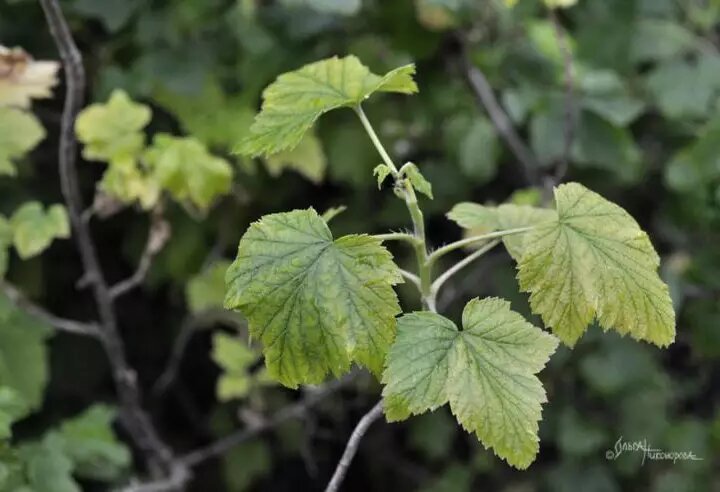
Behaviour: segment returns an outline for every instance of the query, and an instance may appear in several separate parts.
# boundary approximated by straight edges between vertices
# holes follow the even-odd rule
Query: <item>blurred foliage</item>
[[[328,56],[355,54],[376,74],[416,61],[420,94],[412,98],[387,96],[367,109],[382,139],[401,162],[413,161],[432,184],[433,200],[423,201],[430,236],[437,246],[458,238],[463,233],[443,216],[457,202],[535,204],[543,183],[530,182],[465,83],[458,40],[465,38],[471,62],[483,71],[512,121],[549,176],[565,151],[566,92],[563,50],[546,4],[565,7],[554,12],[573,58],[575,128],[567,179],[581,182],[626,208],[649,234],[663,258],[662,269],[678,313],[678,338],[666,353],[593,327],[572,352],[562,348],[541,376],[552,402],[544,406],[539,460],[525,472],[513,471],[452,424],[444,409],[409,420],[406,424],[372,428],[346,481],[347,490],[468,490],[711,491],[720,488],[720,256],[717,245],[720,234],[720,3],[716,0],[580,0],[576,1],[506,0],[159,0],[62,1],[90,76],[86,126],[77,121],[85,159],[109,164],[80,163],[85,201],[92,202],[96,185],[125,204],[139,203],[149,210],[166,193],[165,213],[173,235],[154,263],[146,286],[118,303],[130,359],[148,390],[164,365],[184,317],[206,313],[218,291],[214,261],[233,257],[240,236],[259,215],[294,208],[348,206],[331,224],[334,234],[406,229],[406,211],[387,188],[378,193],[372,172],[379,160],[355,118],[346,110],[325,116],[309,143],[274,161],[240,159],[229,152],[247,132],[264,88],[279,74]],[[0,444],[0,491],[26,485],[37,491],[105,490],[97,481],[123,480],[130,459],[109,432],[110,411],[92,404],[114,399],[110,376],[96,345],[62,333],[54,336],[0,297],[0,434],[13,438]],[[55,67],[44,64],[22,73],[45,81],[45,89],[30,95],[0,67],[0,127],[0,271],[59,315],[88,319],[92,297],[74,288],[81,271],[71,241],[55,241],[44,256],[28,258],[64,231],[46,211],[60,201],[56,148],[62,96],[28,102],[49,95]],[[299,424],[285,426],[226,455],[221,466],[200,466],[192,490],[321,490],[355,421],[378,389],[363,378],[351,389],[327,401]],[[267,415],[293,401],[292,392],[265,386],[222,403],[213,382],[228,375],[212,362],[212,337],[202,330],[192,338],[174,389],[152,406],[163,433],[177,449],[189,450],[238,427],[237,408]],[[110,281],[132,274],[145,237],[147,214],[133,205],[92,223]],[[457,318],[463,300],[476,295],[497,295],[513,300],[513,308],[528,315],[527,298],[518,294],[508,257],[496,254],[453,279],[440,303],[447,316]],[[21,47],[40,60],[58,58],[38,4],[25,0],[0,3],[0,44]],[[691,451],[703,461],[642,461],[642,453],[626,453],[611,461],[605,455],[620,438],[674,451]],[[19,246],[12,218],[30,200],[35,211]],[[198,164],[218,169],[210,183],[195,179]],[[403,286],[399,292],[408,310],[417,302]],[[231,341],[248,350],[242,327]],[[211,326],[237,329],[238,324],[222,320]],[[407,252],[394,250],[401,265]]]

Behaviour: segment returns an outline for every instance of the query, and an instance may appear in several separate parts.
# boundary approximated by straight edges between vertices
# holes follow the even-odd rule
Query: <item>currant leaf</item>
[[[28,202],[15,211],[9,222],[13,231],[13,243],[20,258],[27,259],[37,255],[49,247],[53,240],[57,238],[68,238],[70,234],[69,220],[65,208],[61,205],[52,205],[45,211],[39,202]]]
[[[0,107],[0,175],[6,175],[15,176],[16,170],[13,161],[21,157],[36,146],[45,136],[45,131],[37,119],[31,114],[17,109]]]
[[[168,191],[176,200],[181,201],[187,200],[201,209],[206,210],[216,198],[228,192],[232,183],[233,169],[226,160],[211,155],[203,144],[191,137],[181,138],[163,134],[156,134],[153,140],[153,144],[145,153],[145,161],[160,186]]]
[[[432,186],[421,173],[418,168],[414,163],[408,163],[403,166],[405,175],[415,190],[427,196],[428,198],[433,199]]]
[[[623,335],[628,334],[636,339],[648,341],[662,347],[671,344],[675,336],[675,316],[667,286],[658,275],[659,258],[646,234],[626,211],[576,182],[558,186],[555,191],[557,218],[527,235],[524,254],[518,264],[518,277],[522,291],[530,293],[531,307],[564,343],[573,346],[596,316],[603,329],[614,329]]]
[[[347,371],[352,360],[362,364],[377,374],[381,372],[387,351],[394,338],[396,326],[395,315],[401,311],[392,286],[403,281],[390,254],[377,239],[364,235],[350,235],[334,240],[326,222],[312,209],[267,215],[252,225],[240,241],[237,258],[227,272],[228,292],[224,303],[227,308],[240,310],[248,320],[251,334],[263,342],[266,363],[270,375],[286,386],[295,387],[301,383],[320,383],[328,372],[339,375]]]
[[[307,65],[297,70],[280,75],[263,93],[263,105],[247,135],[234,150],[238,153],[251,156],[264,155],[268,156],[286,150],[290,150],[299,144],[306,132],[323,113],[342,107],[355,107],[375,92],[395,92],[409,94],[418,91],[412,76],[415,72],[415,65],[406,65],[381,76],[374,74],[353,55],[342,58],[334,57]]]
[[[79,140],[85,145],[83,149],[83,157],[88,160],[103,161],[111,161],[115,159],[136,158],[145,146],[145,136],[142,130],[149,123],[152,114],[149,107],[132,101],[128,95],[122,90],[114,90],[107,103],[96,103],[87,107],[78,115],[75,125],[75,130]]]
[[[390,350],[383,378],[386,417],[391,421],[402,420],[413,414],[420,414],[449,402],[451,410],[465,430],[475,433],[484,446],[493,448],[496,454],[517,468],[526,469],[538,453],[538,422],[541,417],[541,406],[547,399],[541,383],[535,374],[541,370],[558,345],[558,340],[527,322],[521,315],[510,310],[510,302],[496,298],[476,299],[466,305],[462,318],[462,331],[447,318],[432,312],[416,312],[405,315],[398,320],[397,340]]]

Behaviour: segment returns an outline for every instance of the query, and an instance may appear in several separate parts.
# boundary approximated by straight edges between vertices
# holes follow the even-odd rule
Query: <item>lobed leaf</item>
[[[395,315],[401,311],[392,286],[403,281],[391,255],[377,239],[364,235],[350,235],[334,240],[326,222],[312,209],[267,215],[252,225],[240,241],[237,258],[227,272],[228,292],[224,303],[227,308],[240,310],[248,320],[251,334],[262,341],[269,374],[286,386],[295,387],[301,383],[320,383],[328,372],[339,375],[347,371],[352,360],[362,364],[377,374],[381,372],[387,351],[395,336]]]
[[[39,202],[28,202],[21,206],[13,215],[10,220],[13,233],[13,243],[21,259],[26,259],[35,256],[47,249],[55,238],[68,238],[70,234],[69,220],[65,208],[61,205],[52,205],[45,211]]]
[[[535,374],[541,370],[558,345],[557,339],[530,324],[520,315],[510,310],[510,302],[497,298],[475,299],[470,301],[464,308],[461,331],[446,317],[430,312],[417,312],[404,315],[399,319],[397,340],[390,350],[383,378],[386,417],[391,421],[406,419],[409,415],[424,413],[447,403],[461,425],[469,432],[475,433],[484,446],[493,448],[496,454],[517,468],[527,468],[538,452],[538,422],[541,417],[541,404],[546,401],[545,391]]]
[[[263,105],[247,135],[234,150],[238,153],[251,156],[275,154],[284,150],[291,150],[299,144],[304,135],[322,114],[341,107],[355,107],[375,92],[396,92],[408,94],[417,92],[417,87],[413,79],[415,65],[406,65],[381,76],[374,74],[353,55],[342,58],[334,57],[307,65],[297,70],[280,75],[263,93]]]
[[[45,130],[37,119],[31,114],[17,109],[0,107],[0,175],[6,175],[15,176],[16,170],[13,161],[21,157],[34,148],[45,136]]]
[[[668,289],[657,273],[659,258],[646,234],[626,211],[577,183],[568,183],[555,189],[557,219],[540,227],[528,235],[525,241],[525,250],[518,264],[518,278],[522,290],[530,293],[531,307],[564,343],[573,346],[596,316],[603,329],[613,328],[622,334],[629,334],[636,339],[649,341],[659,346],[669,345],[675,338],[675,317]]]

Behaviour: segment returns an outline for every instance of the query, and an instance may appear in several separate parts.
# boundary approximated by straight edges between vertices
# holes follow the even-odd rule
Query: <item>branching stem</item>
[[[459,240],[439,248],[430,254],[428,258],[428,263],[433,264],[441,257],[451,252],[479,242],[505,237],[506,236],[528,232],[534,230],[536,226],[530,226],[524,227],[499,231],[494,232],[477,236],[474,236]]]

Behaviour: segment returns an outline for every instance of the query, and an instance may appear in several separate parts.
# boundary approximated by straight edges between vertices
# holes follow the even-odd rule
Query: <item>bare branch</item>
[[[170,224],[163,217],[160,209],[156,209],[152,216],[146,244],[136,270],[130,277],[118,283],[110,288],[110,296],[115,299],[130,291],[138,286],[143,282],[149,271],[155,256],[160,252],[167,242],[171,234]]]
[[[197,315],[191,316],[184,321],[176,338],[167,365],[153,386],[153,395],[157,397],[162,395],[173,383],[176,378],[187,346],[194,335],[200,327],[208,325],[215,322],[225,322],[235,325],[239,325],[243,322],[241,317],[236,313],[222,309],[209,309]]]
[[[0,290],[17,306],[31,315],[41,320],[59,330],[79,335],[95,337],[99,337],[99,327],[93,323],[88,323],[57,317],[40,306],[31,301],[18,289],[14,286],[4,281],[0,280]]]
[[[325,490],[325,492],[337,492],[344,479],[348,469],[359,447],[360,442],[369,428],[376,420],[382,416],[383,408],[382,399],[367,413],[359,421],[346,445],[345,450],[339,462],[331,480]]]
[[[540,185],[539,165],[534,155],[517,133],[510,119],[498,101],[489,82],[482,71],[471,62],[468,52],[467,43],[463,35],[459,33],[458,38],[460,43],[462,68],[467,82],[479,104],[485,109],[496,131],[504,140],[509,148],[523,168],[524,176],[528,185]]]
[[[100,338],[110,363],[120,402],[120,416],[134,442],[142,452],[151,471],[154,475],[167,474],[175,467],[172,452],[159,436],[149,416],[141,406],[141,397],[135,373],[126,361],[123,341],[119,335],[112,297],[102,272],[97,253],[87,223],[83,219],[83,208],[76,168],[77,142],[74,133],[74,122],[83,104],[85,85],[85,73],[80,52],[71,34],[58,0],[40,0],[51,33],[61,56],[65,73],[66,93],[61,124],[59,150],[59,170],[62,193],[65,201],[84,269],[84,277],[93,288],[93,293],[100,316]]]
[[[174,466],[171,470],[167,478],[153,482],[132,484],[122,489],[121,492],[172,492],[182,488],[188,481],[191,477],[189,469],[183,466]]]
[[[575,90],[574,79],[574,68],[572,55],[566,35],[554,9],[549,9],[550,15],[554,28],[555,35],[558,43],[562,51],[564,68],[565,101],[564,106],[564,141],[563,152],[560,161],[550,182],[550,188],[560,183],[563,179],[568,170],[570,157],[575,134],[576,116]]]
[[[274,428],[288,420],[302,417],[311,408],[328,396],[343,387],[352,380],[354,372],[340,379],[331,381],[317,388],[300,401],[283,408],[268,419],[257,425],[226,436],[205,447],[196,450],[181,457],[179,461],[188,467],[194,467],[212,458],[222,455],[231,449],[265,432]]]

